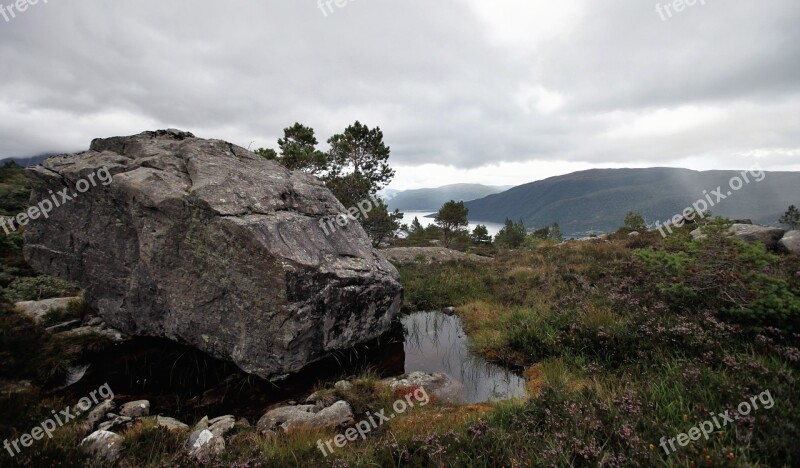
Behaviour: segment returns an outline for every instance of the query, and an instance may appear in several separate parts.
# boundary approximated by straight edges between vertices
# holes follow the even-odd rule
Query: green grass
[[[315,442],[335,437],[337,431],[299,431],[291,434],[263,435],[254,428],[237,430],[226,438],[226,452],[203,466],[469,466],[800,466],[800,359],[798,319],[800,258],[769,254],[761,248],[710,236],[710,241],[692,242],[684,228],[665,241],[652,232],[635,238],[615,234],[609,242],[572,243],[561,247],[545,241],[523,250],[498,252],[495,261],[487,263],[411,264],[398,266],[405,289],[405,311],[437,310],[453,305],[464,322],[472,350],[490,360],[523,368],[532,398],[491,405],[452,405],[435,402],[404,414],[324,459]],[[0,438],[17,437],[45,419],[50,411],[75,403],[51,399],[42,389],[63,377],[64,370],[86,352],[100,349],[108,343],[91,337],[61,338],[45,333],[43,326],[13,311],[11,302],[75,294],[73,286],[36,274],[23,262],[21,235],[13,234],[0,240],[0,381],[31,379],[35,386],[30,393],[0,395]],[[197,466],[184,455],[187,433],[171,433],[144,422],[123,433],[125,450],[120,466]],[[667,456],[658,445],[662,437],[670,438],[769,389],[775,407],[756,411],[747,418]],[[71,424],[12,462],[29,466],[83,466],[86,462],[76,446],[84,435],[79,426]],[[349,391],[323,389],[331,398],[348,400],[358,418],[389,407],[400,395],[382,387],[375,375],[363,375]],[[0,212],[18,211],[23,206],[21,169],[0,169],[0,192],[12,194]],[[78,303],[46,316],[44,325],[86,316],[86,304]],[[0,465],[13,463],[0,451]]]

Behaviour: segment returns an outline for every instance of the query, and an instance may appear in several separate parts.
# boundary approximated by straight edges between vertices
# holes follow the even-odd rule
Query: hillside
[[[497,187],[478,184],[454,184],[436,188],[429,188],[404,191],[396,193],[393,197],[389,199],[388,203],[391,210],[436,211],[440,209],[443,204],[450,200],[463,201],[474,200],[498,193],[508,189],[510,187]]]
[[[774,224],[789,205],[800,203],[800,172],[769,172],[759,183],[760,174],[747,173],[750,183],[733,192],[729,186],[732,177],[741,176],[741,171],[709,171],[701,172],[683,169],[663,168],[643,169],[598,169],[579,172],[522,185],[504,192],[466,203],[470,211],[470,219],[501,222],[508,218],[515,220],[522,219],[529,228],[545,226],[558,221],[564,233],[577,233],[593,230],[610,231],[618,228],[629,210],[641,212],[649,223],[666,220],[705,196],[704,191],[710,193],[720,187],[726,199],[718,202],[713,195],[715,206],[710,208],[713,214],[736,218],[751,218],[755,223]]]

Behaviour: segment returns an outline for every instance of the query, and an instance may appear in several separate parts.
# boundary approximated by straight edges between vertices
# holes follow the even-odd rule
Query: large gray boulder
[[[243,371],[276,380],[336,351],[372,340],[388,330],[401,305],[402,291],[395,268],[372,248],[370,240],[358,223],[351,222],[327,235],[320,226],[322,218],[347,212],[345,208],[317,178],[287,169],[225,141],[199,139],[188,133],[169,130],[92,141],[91,150],[69,157],[54,157],[27,172],[33,188],[32,205],[64,190],[71,199],[54,208],[47,219],[32,220],[25,230],[25,258],[38,270],[79,284],[85,291],[85,298],[110,326],[130,336],[164,337],[196,347],[216,357],[235,362]],[[98,184],[74,198],[77,182],[91,178],[105,180],[104,167],[114,180]]]

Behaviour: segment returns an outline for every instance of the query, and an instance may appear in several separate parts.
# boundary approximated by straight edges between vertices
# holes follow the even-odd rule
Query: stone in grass
[[[93,429],[97,424],[105,419],[107,414],[111,412],[116,406],[115,402],[112,400],[106,400],[99,404],[89,412],[86,421],[91,428]]]
[[[205,416],[194,426],[193,431],[197,431],[207,429],[209,428],[209,417]]]
[[[236,423],[235,417],[231,415],[226,415],[208,421],[208,429],[216,436],[221,437],[228,433],[235,427]]]
[[[351,382],[344,380],[335,383],[334,388],[339,391],[341,392],[345,392],[349,391],[353,388],[353,384]]]
[[[123,437],[112,432],[106,431],[96,431],[84,439],[80,445],[80,450],[85,454],[90,456],[96,460],[110,463],[116,461],[119,457],[123,441]]]
[[[456,402],[460,399],[463,386],[462,383],[445,373],[434,373],[414,372],[403,377],[384,379],[382,382],[394,389],[402,387],[422,387],[429,395],[434,397],[441,401],[452,402]]]
[[[133,418],[139,418],[149,416],[150,412],[150,402],[146,400],[141,400],[137,401],[133,401],[122,405],[119,412],[121,416],[125,416]]]
[[[259,432],[264,433],[272,432],[278,429],[288,432],[301,428],[322,429],[333,429],[349,425],[354,422],[353,412],[349,404],[344,401],[339,401],[328,407],[320,410],[314,405],[308,405],[288,406],[275,409],[268,412],[258,421],[257,426]]]
[[[193,432],[189,437],[187,448],[189,456],[198,459],[210,458],[225,451],[225,443],[223,438],[215,435],[208,429],[204,429]]]
[[[156,422],[159,427],[163,427],[170,431],[180,431],[189,429],[188,425],[178,420],[173,418],[160,416],[156,416]]]

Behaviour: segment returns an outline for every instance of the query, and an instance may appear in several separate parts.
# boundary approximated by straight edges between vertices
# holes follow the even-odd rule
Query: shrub
[[[23,277],[15,279],[3,292],[6,298],[11,302],[30,301],[34,301],[59,297],[65,297],[77,294],[77,289],[71,284],[60,279],[48,276],[37,276],[35,277]]]
[[[684,307],[694,306],[718,308],[736,317],[765,321],[770,320],[796,320],[800,314],[800,298],[786,280],[776,274],[774,265],[781,263],[779,257],[767,252],[763,244],[750,244],[728,235],[730,222],[718,218],[704,228],[705,238],[692,241],[677,237],[669,242],[666,250],[642,250],[637,252],[637,257],[654,278],[660,292],[676,305]]]

